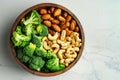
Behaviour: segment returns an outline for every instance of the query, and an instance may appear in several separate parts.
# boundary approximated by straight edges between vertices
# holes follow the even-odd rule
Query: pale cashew
[[[79,51],[79,47],[75,47],[74,49],[77,53]]]
[[[83,44],[81,42],[77,41],[76,44],[77,47],[79,47]]]
[[[75,45],[75,41],[76,43],[75,38],[72,38],[72,43],[71,41],[72,45]]]
[[[60,47],[58,44],[53,44],[52,47],[53,49],[54,47],[53,51],[55,54],[59,51]]]
[[[61,48],[63,49],[67,49],[69,47],[70,43],[71,42],[65,42],[67,43],[63,42],[65,43],[61,44]]]
[[[68,58],[64,60],[66,61],[64,62],[69,63],[74,61],[74,58]]]
[[[68,52],[69,54],[75,52],[74,48],[68,48],[67,50],[67,54]]]
[[[51,40],[57,40],[58,36],[59,38],[59,33],[57,31],[53,37],[51,34],[48,34],[48,39]]]
[[[44,49],[47,50],[51,49],[49,45],[48,47],[47,41],[44,41],[43,44]]]
[[[77,53],[75,52],[71,53],[70,55],[70,53],[66,53],[65,56],[69,58],[76,58],[77,57]]]
[[[48,41],[48,38],[47,37],[43,37],[42,42],[47,41]]]
[[[70,42],[71,42],[72,38],[71,40],[71,37],[66,37],[66,40]]]
[[[56,44],[58,42],[55,40],[53,40],[53,44]]]
[[[63,59],[63,53],[66,51],[62,49],[60,50],[59,51],[57,54],[60,59]]]
[[[66,34],[66,30],[62,30],[60,38],[61,40],[65,40]]]
[[[58,39],[57,42],[59,44],[64,44],[64,42]]]
[[[61,59],[60,62],[62,64],[64,64],[65,59]]]

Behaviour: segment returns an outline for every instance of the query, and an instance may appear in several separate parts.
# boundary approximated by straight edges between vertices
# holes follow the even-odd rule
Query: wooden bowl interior
[[[80,37],[82,40],[82,47],[81,45],[80,50],[78,54],[78,55],[74,61],[75,62],[73,62],[67,67],[63,70],[62,71],[54,72],[50,72],[48,73],[35,71],[30,69],[26,66],[17,58],[15,50],[13,45],[10,38],[10,47],[13,55],[18,64],[23,68],[29,72],[36,75],[43,76],[53,76],[58,75],[67,71],[72,67],[74,66],[81,56],[84,46],[84,34],[83,29],[81,25],[81,24],[77,18],[71,11],[64,7],[60,5],[51,3],[41,3],[43,4],[39,4],[31,7],[26,10],[19,15],[13,25],[11,29],[10,36],[11,39],[12,34],[15,29],[17,25],[23,17],[27,14],[32,10],[39,10],[39,9],[51,6],[60,8],[65,11],[73,17],[76,21],[79,27],[80,31]]]

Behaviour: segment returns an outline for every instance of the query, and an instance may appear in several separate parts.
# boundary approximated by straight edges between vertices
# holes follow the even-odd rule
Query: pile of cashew
[[[48,36],[43,38],[42,40],[43,44],[43,48],[46,50],[48,50],[52,51],[57,55],[60,60],[60,63],[65,64],[65,66],[67,66],[72,62],[74,61],[77,56],[77,55],[79,51],[79,49],[81,45],[81,39],[79,38],[79,34],[76,32],[72,32],[70,36],[66,36],[66,31],[64,30],[62,30],[61,34],[57,32],[56,31],[55,35],[52,36],[51,34],[48,34]]]

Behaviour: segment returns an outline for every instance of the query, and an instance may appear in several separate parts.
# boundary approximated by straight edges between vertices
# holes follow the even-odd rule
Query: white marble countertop
[[[72,79],[79,80],[119,80],[120,78],[120,28],[120,0],[0,0],[0,80],[74,80]],[[61,4],[71,10],[78,18],[83,26],[85,33],[85,48],[83,54],[81,58],[78,62],[72,69],[65,73],[58,76],[52,77],[46,77],[36,76],[29,73],[20,67],[19,66],[15,61],[12,55],[10,50],[8,40],[9,42],[9,35],[10,29],[17,16],[23,11],[29,7],[33,5],[35,5],[43,2],[49,2]]]

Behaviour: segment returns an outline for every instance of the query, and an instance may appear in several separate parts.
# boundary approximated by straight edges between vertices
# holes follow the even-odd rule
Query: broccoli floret
[[[51,51],[47,51],[47,52],[44,57],[47,59],[57,58],[56,54]]]
[[[65,65],[59,63],[59,59],[57,58],[53,58],[49,60],[48,60],[46,64],[46,67],[52,72],[63,70],[65,67]]]
[[[45,51],[44,49],[40,48],[36,48],[35,51],[35,55],[39,56],[45,59],[46,60],[54,58],[58,58],[57,57],[52,51]]]
[[[30,36],[31,36],[31,35],[33,32],[33,28],[32,24],[28,24],[28,25],[22,27],[22,32],[26,34],[24,35]]]
[[[19,34],[22,34],[21,29],[22,31],[22,27],[21,26],[17,26],[15,31]]]
[[[36,29],[37,31],[40,36],[47,36],[48,34],[48,30],[47,26],[46,26],[42,24],[40,24],[39,27],[38,25]]]
[[[36,45],[30,42],[29,45],[25,46],[23,49],[23,53],[28,56],[31,57],[32,57],[36,47]]]
[[[46,53],[46,52],[39,48],[36,48],[35,51],[35,55],[38,56],[43,57],[44,59],[44,57]]]
[[[30,24],[39,25],[41,23],[40,16],[36,10],[32,10],[30,13],[30,15],[25,19],[26,18],[22,18],[21,23],[22,24],[26,25]]]
[[[24,54],[23,55],[23,50],[20,48],[16,50],[18,51],[15,53],[17,53],[17,57],[23,62],[27,63],[30,59],[30,57],[29,57]]]
[[[31,38],[28,36],[22,35],[24,34],[19,34],[18,32],[14,31],[11,39],[14,45],[14,47],[22,47],[26,45],[27,45]]]
[[[34,34],[32,34],[32,43],[36,45],[36,47],[41,47],[41,43],[43,43],[41,41],[42,37],[40,37]]]
[[[45,62],[41,57],[34,57],[36,56],[32,57],[30,61],[29,62],[29,68],[33,69],[34,70],[40,71],[43,66],[44,66]]]

